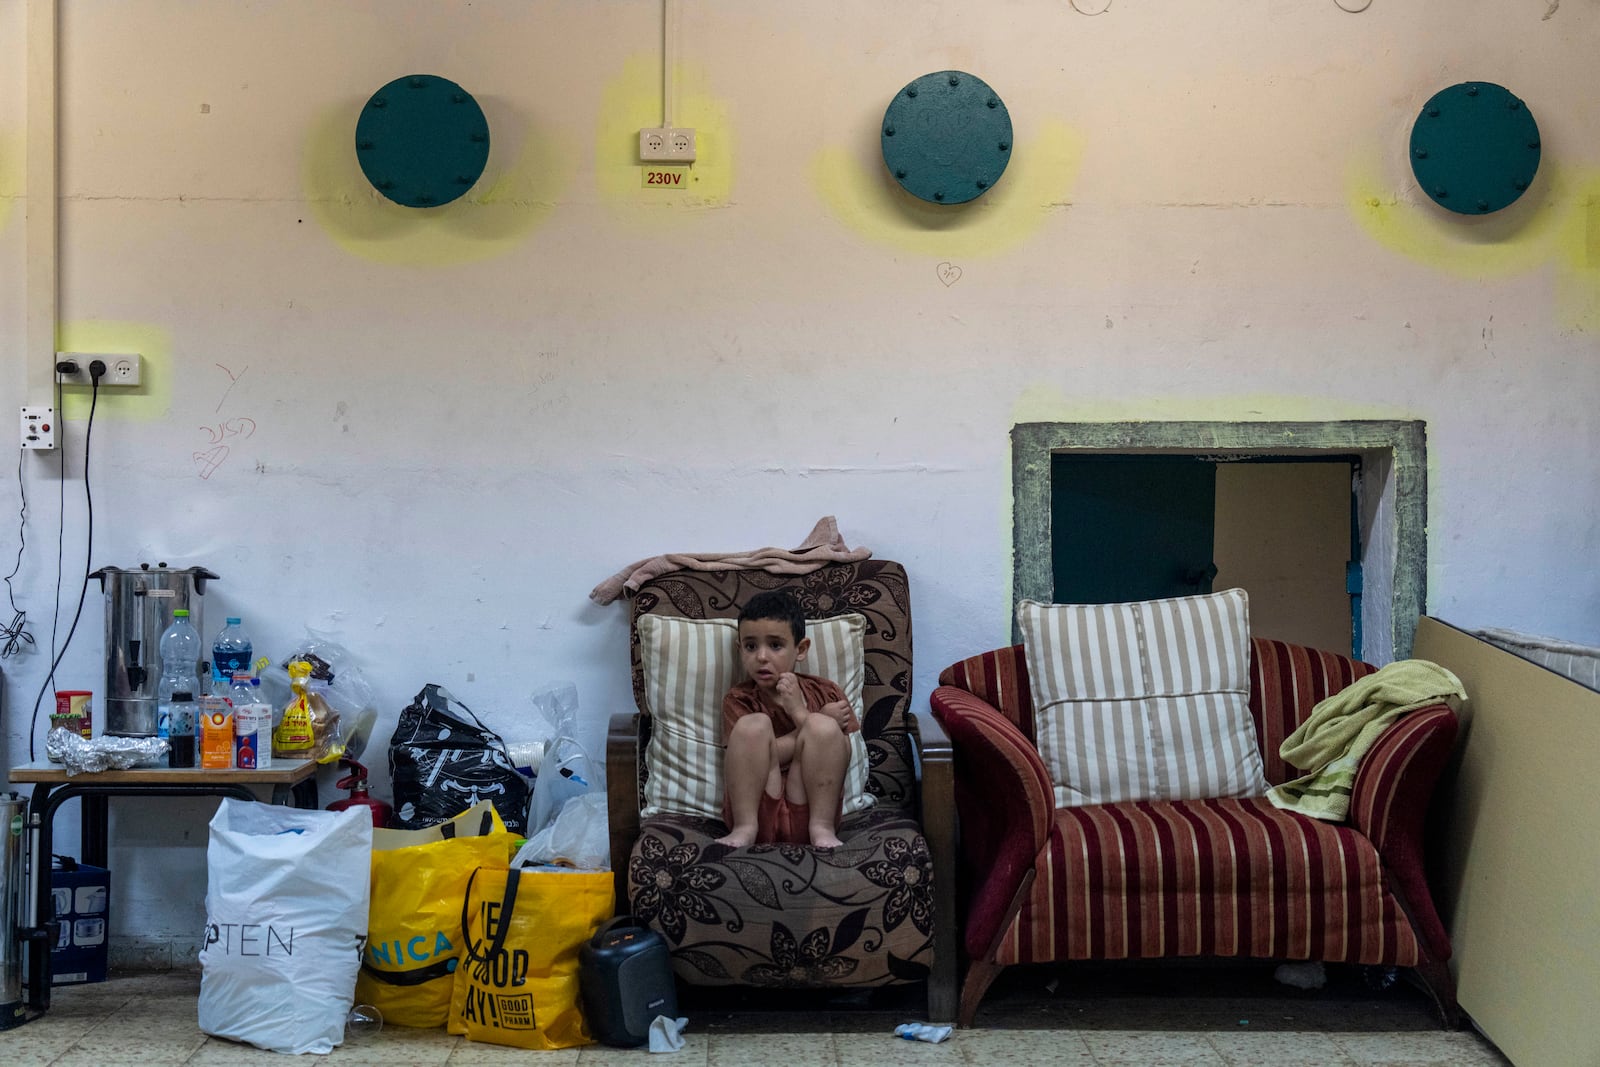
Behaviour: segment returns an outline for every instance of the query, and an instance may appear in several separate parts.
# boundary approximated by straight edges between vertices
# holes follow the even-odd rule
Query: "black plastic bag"
[[[530,785],[514,767],[501,737],[482,723],[472,711],[437,684],[427,684],[401,713],[389,746],[389,765],[394,796],[394,815],[390,826],[400,829],[419,829],[446,821],[483,799],[491,801],[509,831],[525,834]]]

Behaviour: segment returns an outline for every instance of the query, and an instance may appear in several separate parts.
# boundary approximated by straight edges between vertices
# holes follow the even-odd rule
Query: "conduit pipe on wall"
[[[27,124],[25,225],[26,241],[25,298],[26,401],[31,404],[52,403],[52,385],[57,346],[59,264],[58,215],[58,0],[27,0]]]
[[[673,125],[673,104],[672,91],[675,74],[673,65],[675,61],[674,44],[679,34],[677,5],[671,0],[662,0],[662,126],[665,130]]]

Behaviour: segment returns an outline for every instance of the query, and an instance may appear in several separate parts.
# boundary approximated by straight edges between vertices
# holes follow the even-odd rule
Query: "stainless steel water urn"
[[[30,883],[26,866],[26,799],[13,792],[0,793],[0,932],[4,932],[0,939],[0,1032],[27,1022],[23,997],[23,961],[27,949],[21,933],[28,920],[26,910]]]
[[[206,582],[219,577],[204,567],[169,568],[164,562],[153,567],[144,563],[135,568],[104,567],[89,576],[100,579],[105,598],[105,636],[106,680],[103,692],[105,734],[119,736],[155,736],[157,732],[156,688],[161,672],[159,641],[178,609],[187,609],[195,629],[205,638],[202,603]],[[198,663],[188,665],[198,675]]]

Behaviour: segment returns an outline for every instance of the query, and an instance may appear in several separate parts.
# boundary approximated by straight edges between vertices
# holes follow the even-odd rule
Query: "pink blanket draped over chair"
[[[850,549],[845,543],[833,516],[825,516],[817,522],[810,534],[794,549],[766,547],[740,552],[702,553],[670,553],[636,561],[595,587],[589,597],[598,604],[608,604],[625,594],[631,595],[651,579],[675,570],[711,571],[760,570],[782,575],[801,575],[811,573],[829,563],[855,563],[871,558],[872,552],[865,548]]]

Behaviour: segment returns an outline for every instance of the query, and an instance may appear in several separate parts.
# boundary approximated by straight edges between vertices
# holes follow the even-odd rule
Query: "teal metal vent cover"
[[[1542,158],[1539,131],[1529,107],[1504,87],[1490,82],[1465,82],[1439,91],[1427,102],[1413,125],[1410,143],[1411,166],[1421,188],[1435,203],[1457,213],[1477,215],[1497,211],[1516,201],[1532,182]]]
[[[356,126],[355,144],[360,168],[375,188],[390,200],[405,207],[428,208],[450,203],[467,192],[482,174],[488,158],[490,140],[487,120],[473,96],[451,80],[431,75],[408,75],[391,81],[376,92],[365,104]]]
[[[890,172],[906,191],[925,201],[951,206],[973,200],[994,186],[1006,169],[1012,149],[1012,126],[1007,109],[996,93],[980,78],[960,70],[926,74],[903,87],[886,109],[881,132],[882,155]]]

